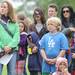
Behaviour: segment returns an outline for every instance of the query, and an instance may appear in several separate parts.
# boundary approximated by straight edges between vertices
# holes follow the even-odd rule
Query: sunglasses
[[[69,11],[70,10],[66,10],[62,12],[65,13],[65,12],[68,13]]]

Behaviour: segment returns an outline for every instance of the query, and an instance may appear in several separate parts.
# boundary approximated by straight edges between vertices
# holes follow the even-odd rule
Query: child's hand
[[[53,61],[52,62],[55,64],[57,59],[55,58],[51,60]]]
[[[70,28],[69,27],[70,31],[75,31],[75,28],[71,27]]]
[[[72,58],[75,58],[75,53],[72,53]]]
[[[64,75],[68,75],[69,73],[67,68],[63,69],[62,70],[62,74]]]
[[[7,46],[6,47],[5,45],[4,50],[7,54],[11,51],[11,48]]]
[[[48,59],[45,61],[49,64],[55,64],[55,60],[53,59]]]
[[[47,64],[52,64],[51,60],[53,59],[49,59],[47,58],[46,60]]]

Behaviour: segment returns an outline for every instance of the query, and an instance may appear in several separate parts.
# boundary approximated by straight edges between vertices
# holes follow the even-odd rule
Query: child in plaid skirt
[[[16,70],[17,74],[15,75],[24,75],[24,71],[25,69],[24,68],[26,60],[27,52],[27,44],[28,46],[27,39],[27,33],[25,32],[26,28],[24,22],[20,22],[19,24],[20,30],[20,41],[19,46],[18,59],[16,65]]]

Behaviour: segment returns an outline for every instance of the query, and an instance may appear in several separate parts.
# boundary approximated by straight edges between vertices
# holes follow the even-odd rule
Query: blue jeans
[[[14,53],[10,61],[7,65],[7,75],[16,75],[16,64],[17,52],[14,52]],[[2,72],[3,66],[4,65],[0,64],[0,75],[2,75]]]

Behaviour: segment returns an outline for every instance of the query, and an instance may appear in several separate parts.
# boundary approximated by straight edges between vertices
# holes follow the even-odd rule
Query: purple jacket
[[[28,46],[27,39],[27,33],[23,32],[20,34],[20,38],[19,49],[20,51],[21,49],[21,54],[19,50],[19,56],[20,56],[19,59],[25,59],[27,55],[27,44]]]

